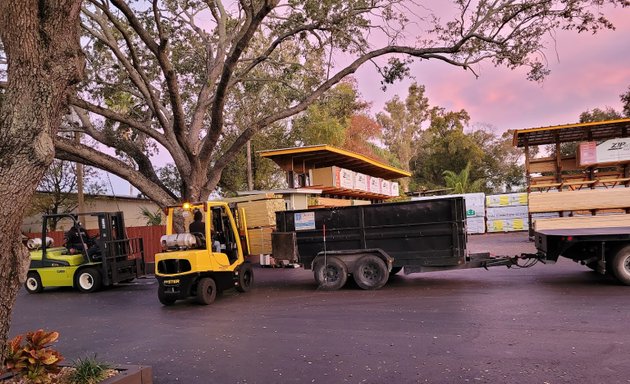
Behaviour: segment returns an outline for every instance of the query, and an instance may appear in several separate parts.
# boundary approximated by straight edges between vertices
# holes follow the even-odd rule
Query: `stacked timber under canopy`
[[[530,219],[534,230],[606,227],[630,227],[630,145],[630,118],[605,121],[534,128],[515,131],[513,141],[515,146],[524,148]],[[552,156],[539,157],[535,158],[531,156],[533,147],[548,145]],[[544,152],[543,147],[537,152]]]

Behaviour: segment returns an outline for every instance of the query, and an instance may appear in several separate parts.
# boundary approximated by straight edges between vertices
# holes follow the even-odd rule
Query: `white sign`
[[[315,219],[314,212],[295,212],[294,215],[294,225],[296,231],[303,230],[311,230],[315,229]]]
[[[611,139],[599,144],[596,149],[597,155],[596,155],[598,163],[604,163],[613,162],[626,161],[630,160],[630,138],[620,138],[616,139]]]

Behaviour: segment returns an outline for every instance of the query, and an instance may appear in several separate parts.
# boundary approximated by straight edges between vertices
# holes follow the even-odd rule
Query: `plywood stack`
[[[629,226],[630,222],[630,215],[625,213],[630,206],[630,188],[622,188],[585,190],[577,191],[567,191],[552,193],[529,193],[529,208],[531,213],[561,212],[566,217],[544,218],[539,218],[534,221],[534,230],[609,227]]]
[[[248,229],[249,242],[250,250],[250,254],[254,255],[261,254],[269,254],[272,252],[271,235],[274,229],[273,227],[259,227],[257,228],[252,228]]]
[[[486,202],[487,232],[503,232],[522,231],[528,229],[528,202],[526,193],[513,193],[511,194],[490,195],[486,197]]]
[[[486,232],[485,219],[485,193],[469,193],[467,194],[459,194],[439,196],[431,196],[413,197],[412,200],[431,200],[449,197],[463,197],[465,201],[466,215],[466,228],[468,234],[482,234]]]
[[[237,206],[244,209],[247,219],[248,228],[264,227],[269,226],[276,226],[275,212],[285,210],[285,203],[283,199],[266,199],[268,200],[263,200],[240,203]]]
[[[271,234],[275,228],[276,222],[276,211],[285,211],[285,203],[283,198],[273,198],[269,199],[238,203],[238,208],[244,210],[246,215],[250,249],[250,254],[269,254],[272,252],[271,241]]]

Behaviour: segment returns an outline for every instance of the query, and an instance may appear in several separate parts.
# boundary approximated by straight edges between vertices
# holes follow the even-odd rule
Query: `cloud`
[[[578,122],[580,112],[599,107],[609,106],[621,110],[619,95],[627,90],[630,85],[630,11],[619,8],[606,12],[617,27],[616,31],[602,31],[596,34],[559,31],[555,36],[555,42],[550,37],[545,55],[552,72],[542,84],[527,81],[525,69],[509,70],[502,67],[496,68],[490,63],[485,63],[476,68],[480,76],[477,80],[471,73],[440,62],[423,61],[412,66],[412,74],[417,82],[425,85],[431,103],[453,110],[465,109],[470,113],[472,122],[487,123],[498,127],[500,131]],[[359,90],[365,99],[372,102],[372,111],[381,111],[385,102],[397,94],[404,99],[411,79],[390,87],[385,93],[380,90],[379,78],[373,67],[367,66],[357,71]]]

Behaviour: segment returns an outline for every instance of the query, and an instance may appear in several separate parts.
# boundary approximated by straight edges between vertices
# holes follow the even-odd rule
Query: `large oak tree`
[[[0,353],[2,358],[9,327],[9,321],[16,294],[21,284],[25,279],[29,263],[28,251],[21,243],[20,230],[24,213],[42,176],[54,158],[54,141],[61,118],[66,111],[67,99],[75,84],[81,80],[84,62],[79,43],[79,28],[80,0],[0,1],[0,36],[6,57],[6,78],[0,79],[4,93],[0,107],[0,218],[0,312]]]
[[[375,64],[387,83],[408,75],[408,63],[414,60],[437,60],[472,71],[483,60],[512,68],[529,66],[529,79],[540,80],[548,73],[542,60],[546,37],[554,29],[572,29],[589,32],[613,27],[601,13],[601,4],[629,5],[627,0],[591,1],[509,0],[440,2],[440,13],[450,15],[441,19],[427,6],[401,0],[371,0],[241,1],[237,2],[156,0],[148,4],[131,6],[123,0],[89,0],[84,7],[82,21],[88,59],[88,77],[79,96],[72,100],[74,114],[67,127],[91,137],[103,145],[100,149],[61,138],[56,141],[57,156],[104,169],[129,181],[144,194],[163,207],[179,199],[202,200],[217,186],[226,167],[235,161],[246,143],[255,135],[282,120],[302,112],[336,84],[366,63]],[[149,158],[157,150],[168,152],[181,178],[181,193],[174,193],[161,182]]]

